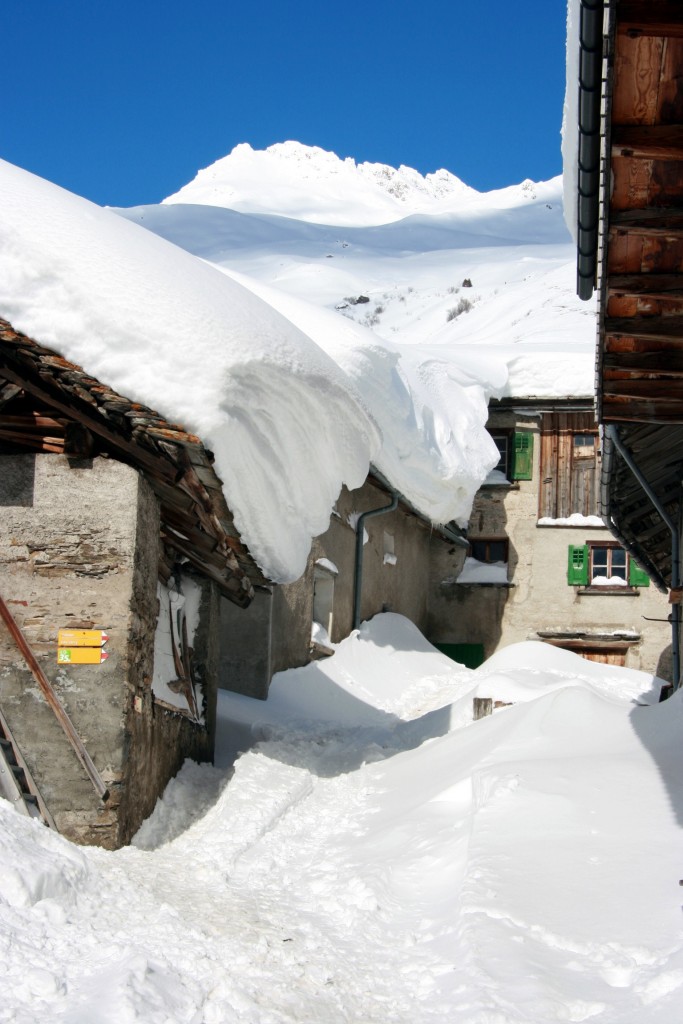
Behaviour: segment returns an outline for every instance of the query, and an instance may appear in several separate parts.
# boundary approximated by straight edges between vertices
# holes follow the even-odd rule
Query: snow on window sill
[[[607,529],[602,519],[597,516],[586,516],[576,513],[568,517],[560,518],[543,517],[539,518],[536,525],[540,528],[572,528],[595,529]]]

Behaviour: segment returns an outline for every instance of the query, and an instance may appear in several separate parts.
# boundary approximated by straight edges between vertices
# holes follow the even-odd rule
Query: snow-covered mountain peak
[[[229,208],[243,212],[276,214],[310,222],[334,225],[365,226],[389,223],[413,214],[430,214],[454,212],[481,195],[443,168],[424,176],[415,169],[401,165],[398,169],[379,163],[358,163],[351,157],[341,159],[334,153],[293,141],[274,144],[264,150],[254,150],[247,142],[236,146],[231,153],[198,173],[195,179],[165,200],[166,204],[195,204]]]

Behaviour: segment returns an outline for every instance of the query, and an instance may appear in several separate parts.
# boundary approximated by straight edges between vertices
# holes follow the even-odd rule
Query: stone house
[[[430,635],[455,657],[474,667],[502,646],[532,638],[571,650],[591,659],[669,675],[671,653],[667,602],[636,562],[610,534],[598,514],[601,462],[601,443],[590,399],[561,401],[509,400],[491,403],[488,427],[501,453],[500,462],[476,495],[468,530],[469,552],[461,573],[438,581],[442,595],[438,621],[430,621]]]
[[[18,806],[33,794],[55,826],[72,840],[115,848],[128,842],[186,757],[201,761],[213,758],[217,686],[265,699],[273,673],[331,653],[331,647],[365,619],[385,609],[403,613],[427,633],[441,595],[431,582],[455,572],[467,544],[457,527],[434,527],[375,470],[356,491],[342,490],[325,533],[314,540],[305,573],[294,583],[276,586],[262,574],[235,529],[211,455],[199,439],[101,383],[79,367],[0,321],[0,610],[0,737],[22,762],[23,794],[17,793]]]
[[[220,598],[246,607],[263,578],[236,533],[208,452],[199,440],[144,406],[128,401],[71,363],[0,322],[0,599],[5,623],[0,625],[0,704],[4,750],[23,758],[22,788],[40,796],[58,830],[75,841],[115,848],[129,841],[185,758],[212,760],[214,744]]]

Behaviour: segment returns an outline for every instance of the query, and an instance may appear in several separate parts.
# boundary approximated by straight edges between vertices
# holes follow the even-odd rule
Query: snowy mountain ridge
[[[231,153],[198,172],[194,179],[162,202],[166,205],[185,203],[228,208],[244,212],[277,214],[319,224],[368,226],[390,223],[413,214],[434,214],[458,212],[469,206],[496,205],[503,207],[536,197],[539,186],[530,181],[505,189],[483,194],[468,186],[448,170],[442,169],[423,175],[415,169],[402,165],[397,169],[381,163],[357,163],[352,157],[342,158],[319,147],[288,141],[255,151],[248,143],[237,145]]]
[[[488,393],[520,398],[587,397],[592,393],[595,335],[592,304],[580,302],[575,293],[574,252],[564,220],[561,177],[538,183],[528,181],[489,193],[475,192],[447,170],[423,177],[411,168],[357,163],[317,148],[289,141],[260,152],[243,143],[161,204],[115,211],[239,279],[325,347],[348,334],[346,326],[333,320],[316,320],[312,309],[331,311],[366,330],[368,343],[415,348],[415,358],[429,357],[425,346],[435,345],[440,363],[461,367],[466,360],[487,364],[482,374],[497,383]],[[309,305],[310,311],[291,305],[293,299]],[[414,358],[404,351],[400,358],[404,366]],[[507,384],[500,384],[500,367],[508,376]]]

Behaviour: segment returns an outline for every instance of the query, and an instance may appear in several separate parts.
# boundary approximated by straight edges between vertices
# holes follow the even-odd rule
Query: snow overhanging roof
[[[240,539],[224,497],[221,482],[213,468],[213,457],[199,439],[143,404],[132,402],[85,372],[82,368],[13,329],[7,321],[0,319],[0,441],[15,451],[37,451],[80,455],[105,454],[136,467],[145,477],[159,500],[164,554],[160,561],[160,575],[170,574],[174,561],[186,559],[200,572],[218,585],[223,595],[240,606],[247,607],[254,595],[254,586],[266,582]]]

